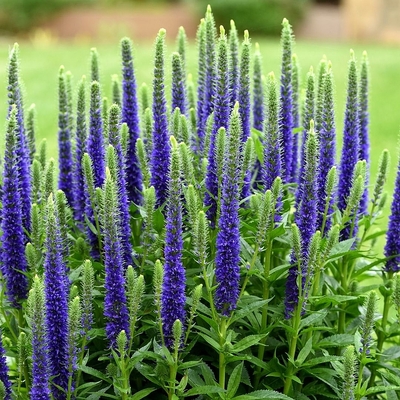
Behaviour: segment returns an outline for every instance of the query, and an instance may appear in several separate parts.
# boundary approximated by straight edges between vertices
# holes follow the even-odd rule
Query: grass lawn
[[[397,140],[400,124],[400,48],[374,45],[360,45],[305,42],[299,41],[295,47],[301,66],[301,73],[303,84],[310,65],[316,70],[320,59],[324,53],[332,62],[336,85],[336,116],[338,132],[338,146],[340,151],[346,90],[347,63],[349,58],[349,50],[352,46],[359,61],[363,50],[367,50],[370,61],[371,83],[370,87],[371,145],[371,166],[372,182],[375,178],[379,156],[384,148],[388,148],[392,156],[389,180],[387,188],[391,195],[393,189],[397,159]],[[25,106],[35,103],[37,108],[38,122],[37,143],[43,138],[47,138],[50,156],[57,157],[57,78],[59,65],[64,65],[66,69],[71,71],[76,84],[83,74],[89,75],[89,66],[90,44],[75,44],[63,43],[53,44],[20,42],[21,71],[25,89]],[[114,44],[99,44],[97,48],[100,56],[101,76],[104,96],[111,96],[111,74],[120,73],[119,43]],[[150,86],[152,82],[153,56],[153,43],[142,43],[134,46],[136,74],[138,84],[145,82]],[[273,70],[279,77],[279,66],[281,54],[279,39],[253,39],[253,43],[259,41],[264,63],[264,74]],[[0,49],[1,66],[0,71],[0,120],[4,122],[6,111],[7,60],[9,50],[14,42],[3,39]],[[197,72],[197,56],[195,43],[190,43],[187,65],[189,71],[196,77]],[[171,53],[176,49],[172,40],[167,47],[166,65],[167,69],[167,82],[166,87],[168,98],[170,89],[170,67]],[[389,209],[389,202],[386,207],[386,215]],[[175,33],[169,36],[174,39]]]

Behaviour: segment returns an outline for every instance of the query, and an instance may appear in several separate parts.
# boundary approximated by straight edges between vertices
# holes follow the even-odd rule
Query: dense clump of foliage
[[[165,30],[161,29],[156,39],[152,99],[146,85],[137,91],[130,39],[121,40],[122,77],[113,76],[111,100],[105,100],[99,73],[100,57],[92,48],[90,78],[81,78],[75,96],[70,73],[59,68],[59,173],[52,158],[47,158],[45,141],[37,147],[34,138],[34,108],[25,113],[20,85],[17,44],[10,53],[7,117],[1,198],[1,266],[2,280],[0,360],[0,398],[63,399],[250,399],[398,399],[400,391],[400,275],[400,166],[391,211],[384,256],[379,254],[374,244],[383,233],[377,224],[385,202],[384,186],[389,164],[389,151],[383,151],[376,180],[369,178],[368,59],[364,52],[359,73],[353,51],[350,55],[342,156],[337,160],[332,64],[324,57],[315,73],[312,67],[305,78],[306,90],[301,92],[298,58],[293,54],[293,32],[287,19],[282,22],[282,69],[278,79],[272,71],[264,78],[262,60],[258,45],[252,54],[250,36],[246,30],[241,45],[234,22],[228,34],[222,26],[218,34],[210,7],[198,29],[199,66],[197,88],[186,68],[186,36],[183,28],[179,29],[177,51],[172,56],[172,102],[167,101],[165,82]]]

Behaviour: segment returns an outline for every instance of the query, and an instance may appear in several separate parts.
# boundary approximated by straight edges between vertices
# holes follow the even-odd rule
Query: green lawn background
[[[389,149],[392,159],[387,189],[391,197],[393,191],[397,161],[397,141],[400,125],[400,47],[371,44],[358,45],[298,41],[294,48],[301,66],[301,80],[303,88],[310,65],[317,69],[319,61],[324,54],[332,61],[336,90],[336,118],[338,137],[338,154],[341,148],[341,142],[346,91],[347,68],[350,48],[354,49],[359,64],[363,50],[367,50],[370,62],[370,116],[371,162],[371,182],[375,180],[379,156],[383,149]],[[57,90],[58,69],[61,64],[71,71],[75,85],[83,74],[90,75],[90,43],[58,43],[20,42],[21,75],[24,84],[26,109],[31,103],[36,103],[38,120],[37,133],[37,144],[43,138],[47,138],[49,155],[57,158],[57,109],[58,105]],[[103,96],[111,97],[111,74],[121,74],[119,44],[117,40],[115,43],[101,44],[97,46],[100,58],[100,72]],[[147,83],[151,89],[153,64],[153,43],[134,43],[134,62],[138,84]],[[252,43],[259,42],[263,60],[263,71],[265,75],[272,70],[279,77],[281,53],[279,39],[258,39],[252,39]],[[3,39],[0,45],[0,121],[5,121],[7,106],[7,67],[8,53],[14,41]],[[166,57],[166,96],[170,99],[171,55],[176,47],[174,41],[176,32],[167,34],[168,39]],[[187,70],[197,79],[197,51],[195,42],[190,42],[187,57]],[[4,142],[4,124],[0,122],[2,129],[0,142],[2,150]],[[382,227],[386,223],[390,202],[386,206],[385,217],[382,221]]]

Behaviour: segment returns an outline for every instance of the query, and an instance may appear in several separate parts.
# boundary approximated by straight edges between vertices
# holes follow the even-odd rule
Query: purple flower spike
[[[28,281],[26,276],[21,272],[26,272],[27,266],[24,242],[25,236],[22,225],[22,201],[18,187],[19,179],[19,173],[17,153],[17,135],[19,134],[17,124],[17,110],[16,105],[12,106],[10,115],[8,121],[6,135],[6,144],[4,160],[1,228],[2,232],[1,242],[2,246],[2,272],[6,282],[6,289],[8,297],[14,307],[21,308],[19,302],[27,297],[28,291]]]
[[[19,67],[18,52],[19,48],[18,44],[15,44],[10,54],[9,62],[8,85],[8,103],[9,107],[8,114],[10,115],[12,106],[15,105],[17,108],[17,114],[16,116],[18,129],[17,138],[17,148],[16,148],[19,173],[18,187],[19,187],[21,198],[22,222],[24,228],[28,231],[30,231],[30,227],[31,219],[30,215],[31,211],[31,184],[30,161],[28,142],[25,131],[24,112],[23,102],[19,78]],[[23,242],[27,242],[25,238]]]
[[[185,78],[183,68],[183,63],[180,54],[176,51],[172,56],[172,110],[179,108],[181,114],[187,115],[187,106],[186,91]]]
[[[170,137],[172,146],[169,182],[169,192],[166,222],[166,233],[164,254],[165,260],[161,299],[161,316],[163,327],[164,340],[167,347],[171,348],[173,345],[173,324],[178,318],[184,326],[186,317],[185,306],[186,299],[185,292],[185,270],[182,263],[182,252],[183,248],[182,229],[181,178],[179,151],[177,143],[174,137]]]
[[[242,134],[240,116],[238,110],[238,104],[237,102],[231,115],[230,125],[223,169],[221,214],[218,223],[219,230],[217,235],[216,244],[215,273],[216,277],[217,287],[214,300],[216,309],[223,315],[228,316],[236,307],[239,295],[239,283],[240,243],[239,220],[239,190],[238,185],[240,166],[240,146]]]
[[[323,221],[327,199],[326,186],[327,177],[330,170],[335,164],[336,152],[336,139],[335,118],[334,109],[333,86],[333,79],[330,62],[326,74],[324,81],[324,87],[323,91],[324,103],[321,125],[319,134],[320,148],[319,160],[320,159],[318,179],[318,219],[317,226],[321,229]],[[332,199],[329,207],[324,230],[327,232],[330,229],[332,220],[331,215],[332,213],[333,199]],[[321,232],[323,236],[325,232]]]
[[[139,117],[136,82],[133,65],[132,50],[132,46],[131,42],[127,37],[121,40],[122,64],[122,89],[123,93],[122,104],[122,123],[127,123],[129,130],[129,135],[127,152],[126,157],[126,167],[127,185],[128,199],[136,204],[140,205],[142,201],[142,176],[136,151],[136,142],[139,137]]]
[[[113,146],[116,152],[118,165],[118,184],[119,204],[121,216],[120,220],[121,226],[121,230],[120,234],[121,238],[121,246],[123,254],[124,268],[133,263],[132,256],[132,246],[130,242],[131,233],[130,222],[129,206],[126,187],[125,162],[120,139],[120,109],[118,105],[114,104],[110,107],[109,118],[109,144]]]
[[[168,192],[168,174],[170,147],[169,142],[167,112],[164,85],[164,65],[165,29],[161,29],[156,39],[156,45],[155,62],[153,86],[153,119],[154,123],[153,130],[153,148],[151,158],[151,185],[155,187],[157,203],[159,207],[166,202]]]
[[[215,101],[214,122],[210,140],[210,145],[208,157],[207,173],[205,182],[206,192],[204,201],[205,205],[209,207],[207,211],[207,215],[213,227],[215,226],[215,220],[217,215],[218,183],[216,155],[216,138],[218,129],[222,127],[226,129],[229,122],[230,103],[229,88],[228,63],[228,56],[227,39],[225,34],[225,30],[221,26],[221,35],[219,41],[218,66],[218,81]]]
[[[365,181],[366,186],[360,205],[360,214],[364,216],[367,212],[368,206],[368,189],[369,175],[368,171],[369,167],[369,122],[368,99],[368,88],[369,84],[368,79],[368,60],[367,53],[364,51],[361,67],[359,94],[359,109],[360,131],[360,137],[359,160],[366,160],[367,164],[366,183]]]
[[[104,315],[107,319],[106,328],[106,332],[110,348],[117,348],[116,338],[123,329],[129,338],[129,316],[126,303],[125,286],[121,244],[119,230],[119,219],[118,197],[116,184],[112,179],[108,169],[104,189],[104,203],[102,212],[102,218],[104,245],[105,283]]]
[[[351,51],[351,58],[349,64],[347,101],[346,105],[343,138],[343,146],[340,166],[338,192],[338,207],[342,212],[346,207],[347,203],[347,199],[350,193],[350,189],[352,185],[353,174],[354,168],[359,158],[359,124],[358,109],[357,86],[357,76],[356,65],[353,51]]]
[[[46,317],[46,334],[48,350],[50,375],[54,376],[51,391],[55,400],[64,400],[68,387],[69,372],[68,367],[69,352],[68,351],[68,302],[69,288],[67,285],[68,279],[66,273],[66,268],[62,258],[61,237],[60,230],[56,216],[55,206],[52,193],[47,201],[46,248],[46,254],[44,262],[44,274]]]
[[[88,153],[92,159],[93,165],[94,179],[95,187],[100,187],[103,185],[105,174],[105,154],[103,132],[103,125],[101,107],[100,84],[96,81],[91,82],[90,112],[90,123],[89,134],[87,144]]]
[[[386,244],[384,249],[384,253],[386,257],[392,257],[386,261],[385,270],[389,272],[396,272],[400,270],[400,161],[397,168],[397,173],[393,198],[391,208],[391,214],[389,218],[389,222],[386,237]]]

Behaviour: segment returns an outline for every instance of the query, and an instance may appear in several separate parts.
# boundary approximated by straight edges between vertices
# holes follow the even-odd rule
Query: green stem
[[[84,355],[87,339],[86,335],[83,336],[83,337],[81,349],[79,359],[78,365],[82,365],[82,363]],[[80,383],[81,371],[79,368],[78,370],[76,379],[75,390],[76,391],[79,386]]]
[[[175,346],[174,353],[174,364],[170,366],[170,385],[171,385],[168,392],[168,399],[171,400],[174,398],[176,389],[176,379],[178,368],[178,348],[179,347]]]
[[[379,363],[381,358],[381,354],[386,337],[386,327],[389,315],[390,308],[391,304],[391,297],[389,293],[386,293],[384,297],[384,305],[382,319],[381,324],[381,328],[377,335],[377,351],[376,358]],[[377,368],[373,368],[371,372],[370,381],[369,379],[368,387],[373,387],[376,377]],[[393,276],[393,272],[389,272],[388,277],[388,282],[390,282]]]
[[[344,258],[338,263],[340,278],[342,293],[345,294],[347,293],[347,278],[348,262],[346,258]],[[338,333],[340,334],[344,333],[345,328],[346,312],[346,303],[343,303],[342,308],[343,306],[343,309],[339,311],[338,329]]]
[[[221,348],[219,356],[219,384],[222,389],[225,389],[225,378],[226,372],[225,374],[226,366],[224,348],[226,339],[227,323],[227,319],[223,317],[221,317],[220,334],[220,344]]]
[[[211,289],[209,281],[207,274],[206,265],[203,264],[202,267],[203,278],[208,296],[208,298],[212,314],[214,320],[216,320],[217,313],[216,312]]]
[[[268,280],[271,267],[272,243],[268,239],[267,244],[267,250],[265,255],[264,264],[264,270],[263,293],[263,300],[267,300],[269,297],[269,282]],[[268,303],[262,308],[262,315],[260,331],[263,334],[267,327],[268,317]],[[265,338],[260,341],[258,348],[258,359],[263,360],[265,352],[265,343],[267,338]],[[258,367],[255,382],[255,387],[257,388],[259,384],[261,377],[261,367]]]
[[[301,319],[301,315],[302,303],[300,300],[296,307],[295,314],[293,320],[293,328],[294,332],[293,336],[290,341],[288,364],[285,376],[284,389],[283,394],[288,395],[292,388],[292,376],[295,372],[294,359],[296,352],[297,346],[297,342],[299,335],[299,328]],[[300,295],[299,298],[300,299]]]
[[[360,400],[361,399],[361,395],[360,393],[362,384],[362,380],[364,365],[363,361],[366,356],[366,351],[365,346],[361,355],[360,360],[358,375],[358,380],[356,388],[356,400]]]

